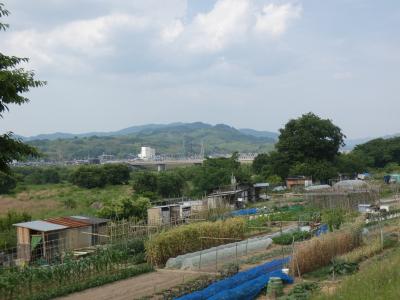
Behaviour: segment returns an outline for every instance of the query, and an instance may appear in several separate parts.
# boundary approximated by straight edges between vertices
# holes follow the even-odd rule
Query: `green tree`
[[[130,178],[130,168],[125,164],[107,164],[103,166],[107,179],[107,183],[113,185],[127,184],[129,182]]]
[[[8,174],[0,171],[0,194],[6,194],[8,193],[16,187],[16,179]]]
[[[302,115],[300,118],[290,120],[280,132],[279,140],[276,145],[276,150],[267,154],[263,154],[256,158],[252,169],[266,177],[273,175],[277,175],[284,179],[290,175],[306,175],[311,176],[316,179],[326,180],[329,176],[334,176],[337,171],[333,168],[333,164],[336,160],[339,154],[340,147],[344,145],[344,140],[345,136],[339,127],[333,124],[331,120],[321,118],[312,113]],[[327,167],[327,171],[322,169]]]
[[[81,166],[71,173],[71,182],[77,186],[90,189],[90,188],[103,187],[107,184],[107,177],[105,173],[104,169],[98,166]]]
[[[315,160],[311,160],[306,162],[299,162],[294,164],[289,171],[289,175],[294,176],[298,175],[302,175],[312,177],[313,180],[318,180],[323,182],[327,182],[327,180],[333,178],[337,175],[338,171],[332,162],[321,160],[319,161]]]
[[[147,172],[145,171],[143,172],[138,172],[134,174],[133,179],[133,187],[136,193],[141,194],[149,192],[152,193],[157,193],[158,185],[158,177],[155,173],[151,172]]]
[[[276,146],[278,152],[286,154],[290,162],[304,162],[311,159],[320,160],[334,161],[341,146],[344,146],[344,140],[345,136],[339,127],[335,125],[328,119],[322,119],[314,114],[313,113],[303,114],[300,118],[290,120],[280,132],[279,140]]]
[[[207,158],[196,175],[193,179],[193,182],[197,190],[200,194],[204,192],[210,192],[218,187],[230,184],[231,179],[233,174],[236,178],[238,183],[242,183],[242,181],[246,180],[250,181],[250,176],[245,175],[245,173],[240,168],[240,163],[238,160],[238,154],[234,153],[231,158]]]
[[[12,104],[21,105],[28,102],[30,100],[21,94],[28,92],[32,88],[41,86],[45,84],[45,82],[34,79],[34,72],[25,70],[24,68],[19,67],[20,64],[28,62],[28,58],[21,58],[13,56],[7,56],[0,52],[0,118],[2,118],[5,111],[9,111],[9,105]],[[13,160],[20,160],[27,156],[31,155],[33,156],[38,154],[34,148],[25,144],[21,141],[14,138],[12,133],[8,132],[0,136],[0,171],[6,172],[10,172],[9,165]],[[5,9],[3,4],[0,2],[0,19],[9,15],[9,11]],[[9,27],[8,24],[2,23],[0,20],[0,31],[5,30]]]
[[[361,145],[357,145],[351,154],[356,155],[360,157],[367,163],[368,167],[378,168],[382,168],[391,163],[395,163],[400,164],[400,137],[393,137],[395,138],[383,139],[384,138],[375,139]]]
[[[356,153],[350,153],[348,154],[340,154],[337,159],[337,166],[340,173],[351,174],[359,173],[362,172],[366,171],[368,165],[368,161],[363,156]]]
[[[140,196],[138,197],[123,197],[112,200],[104,205],[99,212],[99,216],[106,218],[117,219],[127,219],[132,218],[143,219],[147,218],[147,209],[151,207],[150,200],[145,197]]]
[[[177,197],[181,196],[181,193],[184,185],[184,181],[183,178],[176,173],[174,172],[163,172],[158,176],[157,183],[157,193],[163,197]]]

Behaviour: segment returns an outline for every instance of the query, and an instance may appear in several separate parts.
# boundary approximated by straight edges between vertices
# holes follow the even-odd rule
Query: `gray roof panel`
[[[37,221],[33,221],[20,223],[14,224],[12,225],[14,226],[26,228],[33,230],[45,232],[52,231],[60,230],[68,228],[67,226],[60,225],[51,223],[49,222],[39,220]]]

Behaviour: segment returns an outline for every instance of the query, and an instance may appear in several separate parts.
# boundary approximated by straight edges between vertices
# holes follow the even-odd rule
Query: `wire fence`
[[[71,253],[76,257],[84,256],[94,252],[97,248],[111,244],[127,242],[133,239],[144,239],[158,233],[180,225],[203,220],[198,217],[194,216],[191,218],[171,218],[170,222],[166,224],[161,222],[156,225],[149,225],[144,221],[127,220],[113,221],[109,222],[103,234],[87,232],[73,228],[67,229],[67,231],[74,231],[74,238],[67,237],[53,238],[49,240],[48,237],[36,244],[19,244],[15,247],[8,247],[0,248],[0,267],[11,267],[17,265],[22,265],[33,262],[51,264],[62,262],[65,256]],[[79,241],[80,247],[75,241]]]

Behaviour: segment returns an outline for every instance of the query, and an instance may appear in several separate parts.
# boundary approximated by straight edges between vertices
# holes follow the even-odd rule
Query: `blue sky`
[[[289,119],[310,111],[331,119],[351,138],[378,136],[400,132],[400,2],[396,0],[279,0],[275,1],[263,0],[112,0],[2,0],[12,14],[6,20],[11,26],[10,30],[0,33],[0,52],[32,58],[27,68],[34,69],[40,79],[49,81],[46,87],[34,90],[29,95],[31,102],[20,107],[12,107],[0,122],[2,131],[11,130],[23,136],[60,131],[67,132],[110,131],[138,124],[201,121],[214,124],[225,123],[233,126],[275,131]]]

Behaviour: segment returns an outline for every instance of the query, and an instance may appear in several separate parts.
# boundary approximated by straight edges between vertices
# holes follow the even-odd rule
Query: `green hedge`
[[[298,241],[305,240],[311,238],[311,233],[304,231],[295,231],[297,232],[289,233],[285,233],[281,235],[272,238],[272,239],[275,244],[284,245],[288,245],[292,244],[294,238],[294,241]]]

